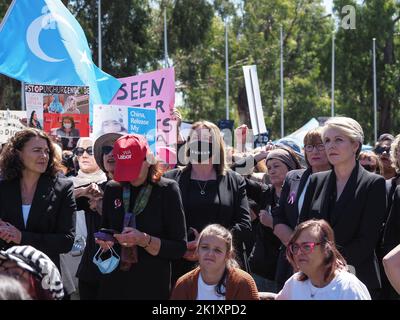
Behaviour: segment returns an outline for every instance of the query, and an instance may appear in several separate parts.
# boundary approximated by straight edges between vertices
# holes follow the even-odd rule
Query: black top
[[[85,213],[85,219],[87,231],[86,244],[80,263],[77,270],[76,277],[87,282],[98,283],[101,274],[97,266],[93,262],[93,258],[97,251],[99,247],[95,242],[94,233],[100,229],[101,223],[101,215],[97,212],[90,209],[89,198],[85,197],[80,197],[76,199],[77,205],[77,210],[83,210]],[[107,181],[98,185],[101,190],[104,191]]]
[[[368,172],[357,162],[345,186],[340,198],[336,202],[336,176],[333,170],[317,173],[311,176],[301,213],[301,222],[313,218],[324,219],[328,221],[334,230],[337,247],[349,264],[354,266],[356,270],[356,276],[371,290],[380,289],[379,269],[375,251],[380,229],[386,209],[386,194],[384,178],[373,173]]]
[[[383,255],[387,254],[390,251],[400,243],[400,186],[397,186],[393,194],[392,203],[388,218],[386,222],[383,237]]]
[[[8,222],[21,231],[22,235],[21,245],[30,245],[46,254],[55,263],[58,268],[60,267],[59,258],[59,254],[70,252],[74,241],[74,233],[73,214],[76,209],[75,199],[73,193],[73,183],[67,179],[57,176],[53,178],[43,174],[39,179],[32,202],[26,227],[23,220],[21,195],[20,186],[20,180],[16,179],[9,181],[0,181],[0,218],[4,221]],[[12,243],[8,244],[1,240],[1,246],[5,248],[16,245]]]
[[[165,173],[166,177],[177,181],[181,191],[187,224],[187,228],[194,227],[200,233],[205,226],[211,223],[217,223],[232,231],[235,248],[238,252],[239,260],[241,256],[242,243],[248,241],[251,237],[251,226],[248,201],[246,194],[246,184],[244,178],[231,170],[227,170],[225,175],[219,175],[215,182],[209,181],[206,187],[206,199],[202,199],[200,193],[200,188],[196,186],[197,182],[190,179],[191,171],[186,169],[175,169]],[[193,268],[195,263],[183,259],[178,263],[174,264],[173,279],[175,280]],[[203,207],[203,210],[198,209],[192,210],[197,207]],[[202,189],[204,184],[200,182]],[[195,225],[191,224],[192,220]],[[196,203],[191,201],[197,201]]]
[[[152,192],[146,207],[136,218],[137,229],[150,235],[161,239],[161,246],[158,255],[152,256],[143,247],[138,246],[138,263],[134,264],[129,271],[122,271],[118,268],[110,274],[101,274],[100,279],[99,299],[169,299],[171,280],[171,260],[178,259],[182,257],[186,250],[186,227],[181,198],[177,182],[162,177],[159,182],[153,186]],[[106,186],[103,199],[102,227],[122,231],[124,218],[123,191],[122,185],[114,181],[109,181]],[[113,246],[120,255],[120,246],[118,243]],[[132,186],[131,197],[136,192]],[[130,206],[134,205],[132,200]]]

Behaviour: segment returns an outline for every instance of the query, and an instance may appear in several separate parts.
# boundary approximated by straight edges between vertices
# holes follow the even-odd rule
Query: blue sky
[[[332,4],[333,0],[324,0],[324,4],[326,8],[326,12],[328,13],[331,13],[332,11]]]

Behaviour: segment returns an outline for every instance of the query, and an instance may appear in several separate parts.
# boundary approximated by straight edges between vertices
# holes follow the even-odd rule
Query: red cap
[[[134,180],[139,176],[141,168],[143,163],[146,159],[146,156],[150,149],[149,148],[147,141],[144,136],[135,134],[129,134],[121,137],[115,141],[113,151],[115,162],[114,180],[122,182],[123,181],[130,181]]]

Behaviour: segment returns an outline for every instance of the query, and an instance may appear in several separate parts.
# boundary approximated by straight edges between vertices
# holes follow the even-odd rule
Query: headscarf
[[[266,161],[267,162],[272,159],[276,159],[281,161],[282,162],[288,167],[289,171],[294,170],[298,168],[298,166],[290,153],[286,150],[282,148],[279,148],[269,151]]]

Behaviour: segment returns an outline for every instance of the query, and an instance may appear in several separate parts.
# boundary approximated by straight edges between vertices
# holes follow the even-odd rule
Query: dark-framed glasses
[[[77,156],[82,156],[84,154],[85,150],[89,156],[93,155],[93,148],[94,147],[90,146],[85,149],[86,148],[79,147],[75,148],[74,153]]]
[[[320,143],[322,144],[313,145],[309,144],[311,145],[305,145],[304,147],[305,151],[310,152],[312,152],[314,149],[315,148],[319,151],[324,151],[325,149],[325,148],[324,144]]]
[[[103,155],[107,155],[111,153],[113,150],[113,146],[102,146],[102,153]]]
[[[388,155],[390,152],[390,147],[387,147],[379,146],[375,148],[374,152],[379,155],[383,154],[385,151]]]
[[[322,244],[319,242],[304,242],[299,244],[297,243],[293,243],[289,245],[289,249],[292,254],[295,255],[299,252],[299,250],[304,254],[309,254],[313,252],[315,247],[316,246]]]

